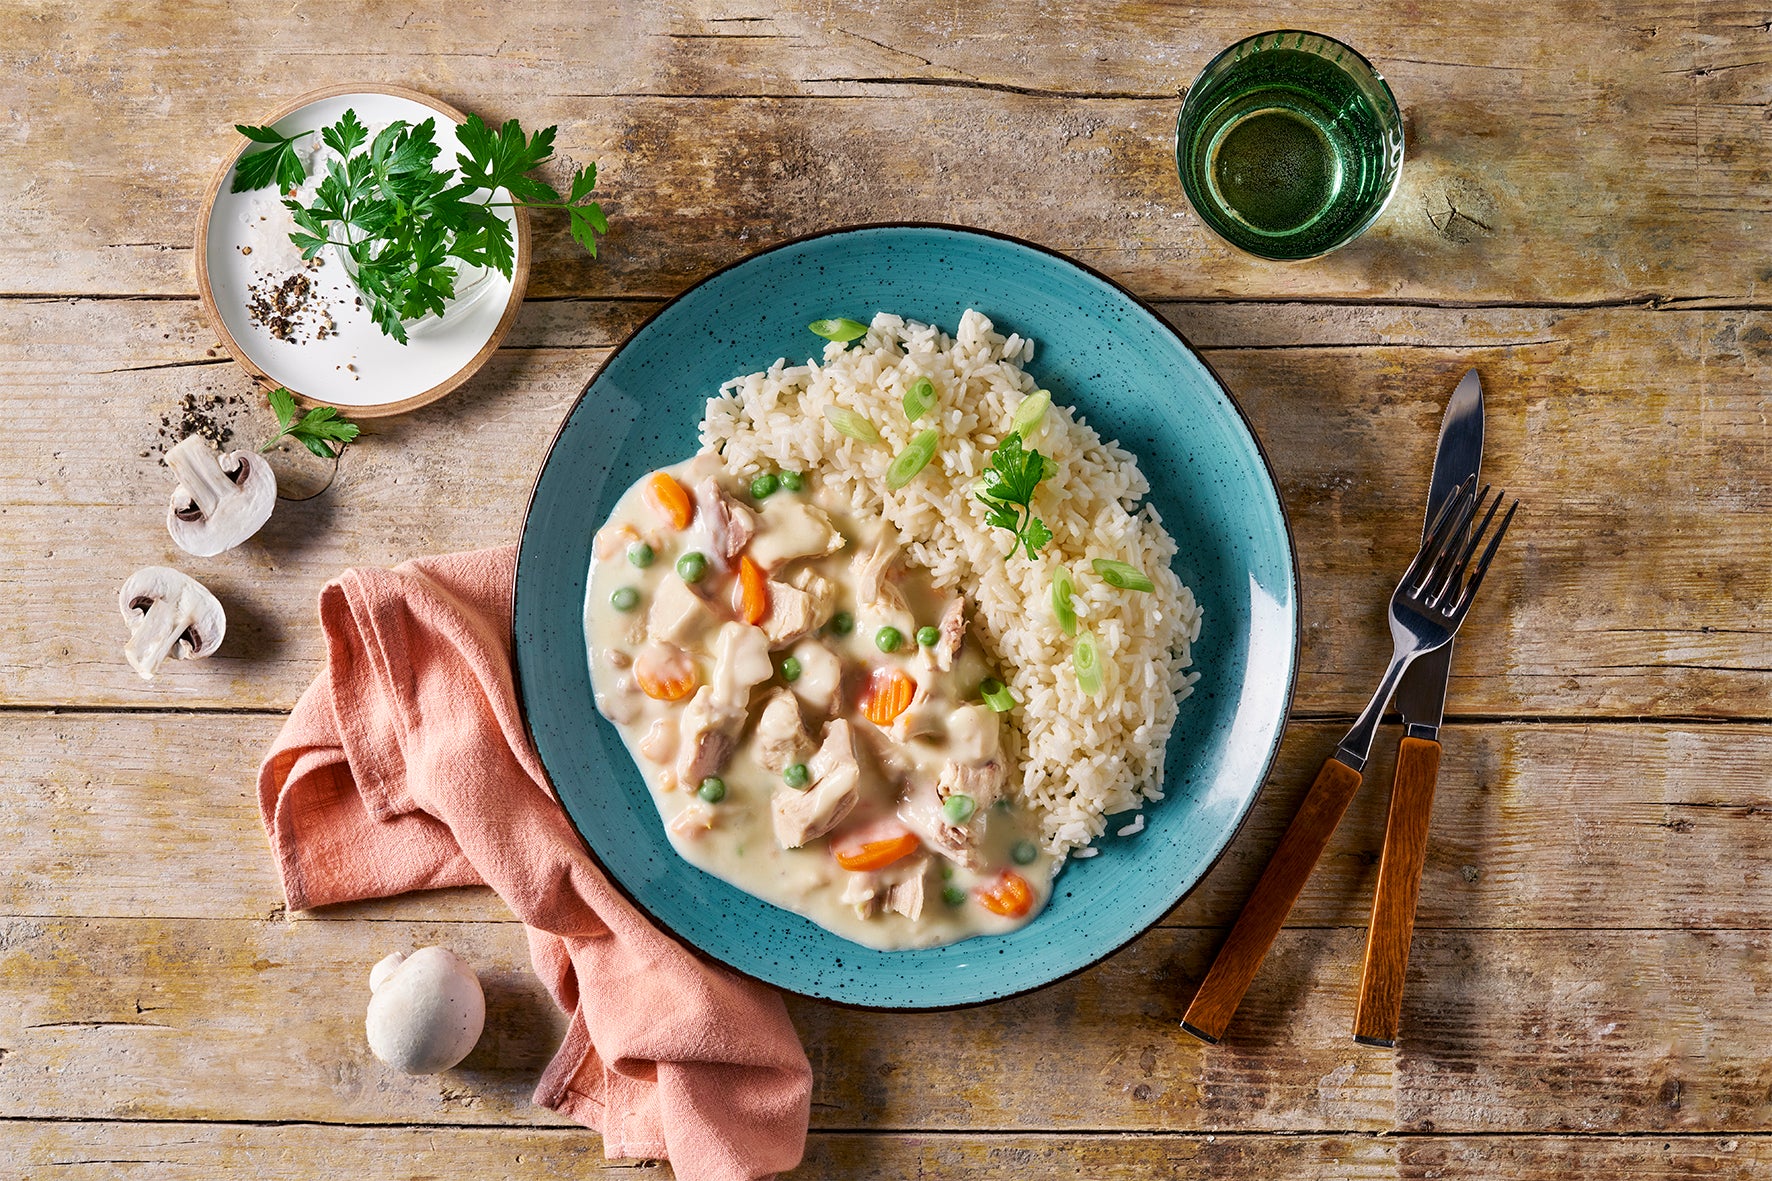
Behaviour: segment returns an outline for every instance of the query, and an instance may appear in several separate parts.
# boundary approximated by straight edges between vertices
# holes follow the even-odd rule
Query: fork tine
[[[1444,591],[1433,589],[1443,583],[1449,559],[1458,552],[1471,520],[1489,491],[1488,485],[1468,496],[1461,495],[1456,511],[1443,538],[1436,548],[1426,573],[1414,589],[1416,594],[1432,605]],[[1470,483],[1474,489],[1474,476]]]
[[[1519,505],[1517,498],[1510,506],[1491,539],[1473,573],[1464,587],[1452,612],[1454,625],[1461,622],[1481,583],[1493,557],[1508,529]],[[1497,504],[1501,501],[1498,495]]]
[[[1498,492],[1492,501],[1481,523],[1473,530],[1463,536],[1464,542],[1455,562],[1433,589],[1432,594],[1427,600],[1430,606],[1439,606],[1448,593],[1461,585],[1470,560],[1488,529],[1505,496],[1504,492]],[[1476,503],[1480,507],[1483,498],[1487,497],[1490,490],[1489,486],[1485,486]]]
[[[1474,475],[1458,485],[1443,503],[1434,517],[1420,548],[1404,573],[1402,583],[1413,588],[1417,585],[1417,576],[1425,564],[1431,565],[1432,557],[1443,542],[1446,531],[1453,517],[1462,504],[1475,479]]]

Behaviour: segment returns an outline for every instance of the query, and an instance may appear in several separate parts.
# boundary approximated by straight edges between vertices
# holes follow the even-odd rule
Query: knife
[[[1324,762],[1184,1014],[1181,1028],[1209,1043],[1218,1042],[1361,782],[1381,701],[1376,697],[1333,755]],[[1466,374],[1454,394],[1443,422],[1430,488],[1429,517],[1476,472],[1482,445],[1482,406],[1480,385],[1474,370]],[[1422,696],[1411,699],[1412,720],[1431,722],[1427,738],[1404,738],[1409,767],[1426,766],[1419,756],[1431,750],[1434,766],[1425,774],[1429,804],[1438,756],[1437,732],[1449,665],[1441,661],[1415,691]],[[1394,971],[1398,996],[1413,915],[1413,891],[1401,940],[1405,957]],[[1392,857],[1393,874],[1401,878],[1403,860]],[[1421,850],[1425,849],[1425,814],[1421,821]],[[1385,897],[1394,901],[1399,895],[1394,888]],[[1418,881],[1420,853],[1415,860]],[[1418,666],[1431,652],[1413,662]]]
[[[1404,983],[1441,751],[1438,735],[1443,716],[1453,643],[1414,661],[1392,698],[1406,728],[1397,756],[1384,843],[1368,933],[1353,1036],[1361,1043],[1386,1047],[1396,1045]],[[1465,481],[1477,482],[1484,440],[1484,406],[1479,374],[1473,368],[1461,379],[1445,411],[1430,486],[1425,519],[1430,523],[1443,503]]]

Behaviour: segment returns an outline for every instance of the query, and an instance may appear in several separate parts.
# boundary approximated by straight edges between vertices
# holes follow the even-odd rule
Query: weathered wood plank
[[[1394,1178],[1478,1174],[1499,1181],[1540,1181],[1547,1177],[1628,1178],[1632,1181],[1679,1181],[1694,1176],[1747,1180],[1772,1167],[1772,1136],[1641,1138],[1594,1136],[1534,1137],[1184,1135],[1111,1135],[814,1133],[804,1162],[789,1178],[893,1179],[936,1176],[944,1181],[1080,1174],[1102,1181],[1141,1181],[1156,1176],[1309,1177],[1323,1181],[1389,1181]],[[210,1181],[217,1176],[251,1176],[261,1181],[308,1181],[317,1176],[497,1177],[514,1181],[566,1181],[589,1174],[631,1176],[638,1162],[605,1162],[596,1136],[566,1128],[447,1128],[262,1126],[171,1122],[17,1122],[0,1125],[0,1167],[15,1167],[42,1181],[76,1181],[125,1164],[156,1181]],[[667,1164],[654,1174],[662,1180],[674,1175]]]
[[[1424,929],[1565,927],[1576,921],[1591,928],[1768,927],[1763,882],[1772,875],[1771,727],[1600,725],[1450,726],[1417,925]],[[0,714],[0,743],[9,751],[7,791],[0,793],[0,841],[12,873],[0,878],[0,914],[54,918],[243,919],[275,915],[282,898],[257,815],[253,784],[257,760],[282,721],[278,717]],[[1168,925],[1225,927],[1231,922],[1340,727],[1300,722],[1287,736],[1278,765],[1244,831],[1199,890],[1165,920]],[[1382,834],[1396,735],[1383,734],[1369,777],[1291,918],[1294,926],[1365,926]],[[450,890],[331,909],[324,916],[422,921],[513,921],[505,907],[487,891]]]
[[[1763,995],[1772,976],[1772,937],[1745,932],[1424,932],[1415,944],[1400,1052],[1361,1047],[1349,1035],[1361,939],[1358,930],[1290,931],[1282,936],[1222,1046],[1208,1048],[1179,1029],[1180,1014],[1215,942],[1210,932],[1160,928],[1102,966],[1032,996],[975,1010],[915,1017],[855,1012],[797,1000],[790,1005],[815,1066],[814,1123],[824,1128],[1060,1130],[1749,1132],[1772,1120]],[[352,1123],[554,1123],[527,1099],[563,1028],[527,966],[522,929],[514,924],[11,919],[0,921],[0,1106],[14,1118],[280,1120]],[[458,1071],[425,1079],[394,1075],[370,1057],[360,1035],[368,967],[389,951],[446,941],[482,970],[490,998],[488,1036]]]
[[[1195,337],[1251,416],[1279,475],[1302,561],[1305,631],[1298,706],[1308,712],[1353,712],[1362,702],[1387,652],[1381,604],[1411,547],[1443,398],[1464,367],[1478,364],[1488,377],[1489,439],[1486,473],[1527,505],[1471,619],[1455,670],[1450,709],[1467,714],[1772,717],[1762,606],[1772,598],[1772,569],[1759,554],[1772,497],[1772,437],[1765,428],[1772,316],[1761,312],[1386,308],[1176,304],[1166,314]],[[245,375],[229,364],[205,365],[208,338],[190,301],[30,301],[20,332],[0,332],[0,407],[11,426],[0,440],[0,537],[14,557],[0,572],[14,610],[0,620],[0,700],[15,704],[287,707],[318,669],[312,605],[320,585],[344,566],[391,564],[409,556],[514,540],[534,471],[564,411],[612,342],[652,305],[544,301],[526,308],[517,339],[575,346],[505,348],[465,390],[419,413],[370,425],[325,496],[283,508],[248,546],[194,565],[170,545],[161,522],[170,483],[159,461],[161,419],[185,394],[254,396]],[[193,569],[230,608],[229,637],[220,655],[143,685],[120,659],[112,595],[133,568],[158,561]],[[269,419],[261,409],[240,433],[260,438]]]
[[[1169,297],[1286,294],[1451,300],[1591,301],[1649,297],[1756,299],[1763,280],[1757,252],[1771,222],[1761,128],[1768,67],[1759,15],[1732,7],[1566,0],[1519,22],[1513,6],[1491,0],[1417,21],[1378,6],[1337,7],[1320,21],[1375,58],[1404,106],[1410,155],[1402,189],[1379,225],[1356,247],[1304,268],[1269,264],[1236,253],[1205,230],[1184,201],[1171,158],[1179,92],[1222,45],[1274,22],[1256,3],[1180,8],[1140,0],[1074,5],[1060,14],[1031,0],[958,12],[947,5],[785,4],[742,22],[693,1],[626,11],[587,47],[582,21],[550,6],[421,11],[388,3],[270,10],[204,0],[158,16],[121,4],[12,6],[0,27],[0,103],[11,113],[0,185],[14,196],[0,216],[0,259],[9,292],[192,292],[191,227],[209,176],[238,141],[230,130],[308,89],[370,78],[397,79],[493,117],[559,124],[566,156],[599,159],[614,231],[598,264],[583,259],[558,225],[540,227],[534,293],[664,295],[762,245],[842,223],[904,219],[954,220],[1039,239],[1095,264],[1147,294]],[[216,88],[216,70],[254,82]]]

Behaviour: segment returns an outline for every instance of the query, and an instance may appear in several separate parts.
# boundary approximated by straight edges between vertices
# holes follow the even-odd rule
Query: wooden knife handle
[[[1184,1015],[1183,1029],[1212,1044],[1219,1040],[1361,782],[1361,774],[1333,757],[1323,765]]]
[[[1354,1029],[1355,1040],[1369,1045],[1395,1046],[1399,1027],[1405,978],[1442,746],[1436,741],[1405,737],[1399,749],[1385,836],[1366,947]]]

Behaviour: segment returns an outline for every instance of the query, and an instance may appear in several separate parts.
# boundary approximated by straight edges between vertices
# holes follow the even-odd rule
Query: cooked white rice
[[[1033,507],[1055,535],[1036,560],[1004,557],[1012,535],[986,522],[987,510],[973,492],[1018,403],[1038,387],[1021,366],[1033,358],[1034,341],[996,333],[987,317],[968,309],[953,339],[933,327],[881,312],[856,345],[827,344],[822,359],[734,378],[708,404],[701,440],[719,447],[729,473],[746,480],[766,468],[815,471],[826,486],[847,495],[857,512],[880,515],[897,527],[912,561],[928,570],[937,585],[963,590],[975,605],[975,625],[1019,703],[1005,739],[1021,801],[1040,811],[1045,846],[1060,858],[1102,834],[1108,817],[1162,797],[1164,749],[1183,699],[1199,675],[1187,671],[1202,618],[1193,596],[1168,567],[1176,548],[1152,506],[1138,503],[1149,488],[1131,453],[1101,436],[1056,398],[1027,444],[1057,461],[1060,472],[1039,485]],[[1051,571],[1063,562],[1076,580],[1075,611],[1099,641],[1104,687],[1094,698],[1081,692],[1071,665],[1073,640],[1062,632],[1050,608]],[[933,422],[943,433],[936,459],[902,491],[886,489],[885,470],[912,435]],[[1092,573],[1090,558],[1117,558],[1146,572],[1157,585],[1153,594],[1115,589]],[[829,406],[843,406],[869,418],[885,442],[867,446],[837,433],[822,413]],[[938,393],[937,418],[907,423],[901,404],[907,387],[926,375]]]

